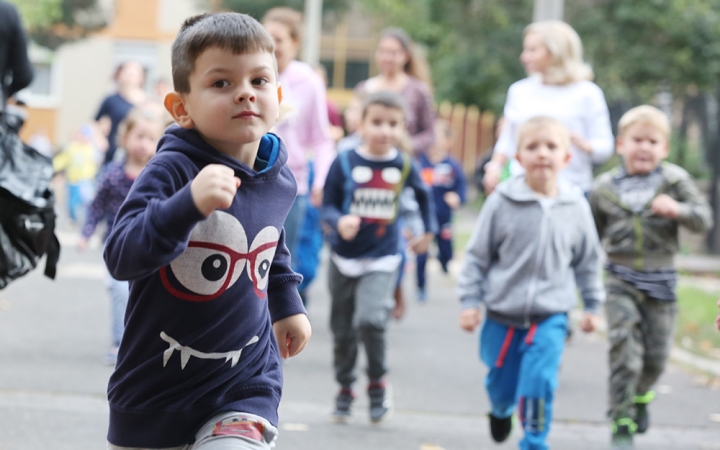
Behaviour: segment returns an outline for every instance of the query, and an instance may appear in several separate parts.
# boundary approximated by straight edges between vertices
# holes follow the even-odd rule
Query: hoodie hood
[[[206,142],[195,129],[186,129],[176,125],[171,125],[166,130],[158,145],[158,155],[164,152],[171,151],[181,153],[203,166],[209,164],[223,164],[235,170],[236,175],[242,180],[249,180],[259,177],[263,178],[276,175],[287,162],[288,154],[284,144],[278,136],[272,133],[268,133],[261,138],[255,165],[259,170],[249,166],[230,156],[221,152]]]
[[[530,187],[527,183],[524,174],[520,174],[509,179],[498,186],[497,191],[508,199],[518,202],[538,202],[541,197],[534,191]],[[580,188],[561,177],[558,177],[558,194],[555,198],[558,203],[574,203],[584,199],[583,191]]]

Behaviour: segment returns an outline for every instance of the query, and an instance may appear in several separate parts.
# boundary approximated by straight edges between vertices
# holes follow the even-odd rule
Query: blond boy
[[[628,111],[620,120],[616,151],[623,157],[623,165],[598,177],[592,191],[590,201],[598,232],[608,257],[606,267],[607,313],[610,344],[610,417],[612,422],[614,448],[631,448],[633,434],[646,432],[649,424],[647,405],[654,397],[651,388],[663,371],[670,348],[676,309],[675,293],[676,275],[674,256],[678,250],[678,227],[682,225],[695,232],[705,231],[712,225],[711,210],[688,173],[680,167],[664,161],[669,151],[670,123],[660,110],[651,106],[639,106]]]

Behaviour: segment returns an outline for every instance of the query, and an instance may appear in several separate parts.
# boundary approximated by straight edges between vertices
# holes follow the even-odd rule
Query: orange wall
[[[152,40],[173,40],[175,33],[162,32],[158,27],[159,21],[158,15],[160,7],[159,0],[117,0],[115,7],[115,16],[110,26],[102,33],[114,38],[125,39]]]
[[[56,137],[56,126],[57,110],[53,108],[42,108],[28,107],[28,117],[20,133],[21,139],[26,142],[35,132],[42,132],[48,135],[50,141],[54,143],[57,142]]]

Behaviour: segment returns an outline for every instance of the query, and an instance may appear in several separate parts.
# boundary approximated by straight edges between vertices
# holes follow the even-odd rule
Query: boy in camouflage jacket
[[[623,157],[623,165],[598,177],[591,193],[590,203],[600,239],[607,254],[606,279],[608,332],[610,341],[610,404],[609,415],[612,421],[613,448],[631,448],[633,434],[646,432],[649,423],[647,404],[655,397],[651,388],[663,371],[670,348],[676,312],[675,289],[677,275],[673,258],[678,250],[678,229],[681,225],[695,232],[707,231],[712,225],[712,211],[690,176],[682,167],[663,161],[668,156],[670,127],[667,117],[659,109],[649,106],[640,106],[627,112],[620,120],[616,151]]]

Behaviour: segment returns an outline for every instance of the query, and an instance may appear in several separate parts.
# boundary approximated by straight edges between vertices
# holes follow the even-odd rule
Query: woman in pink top
[[[298,190],[296,200],[285,222],[285,232],[286,244],[292,255],[296,249],[308,199],[316,206],[320,206],[322,199],[322,192],[328,170],[334,158],[334,144],[329,134],[325,86],[309,64],[295,60],[301,43],[302,16],[298,11],[287,8],[273,8],[264,15],[262,22],[275,41],[275,51],[283,97],[280,109],[280,117],[273,131],[283,139],[289,153],[288,164],[296,178]],[[314,173],[313,187],[308,187],[308,153],[312,154]]]

